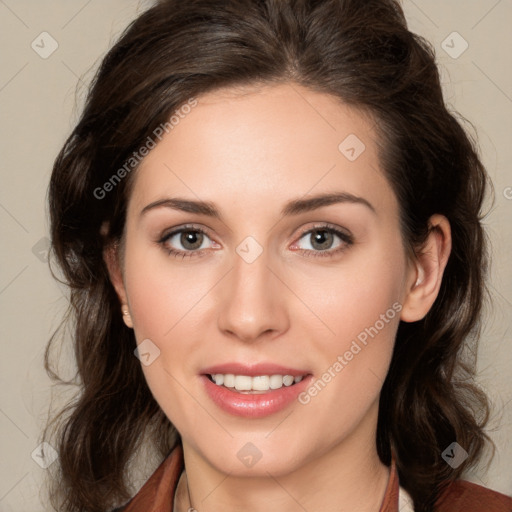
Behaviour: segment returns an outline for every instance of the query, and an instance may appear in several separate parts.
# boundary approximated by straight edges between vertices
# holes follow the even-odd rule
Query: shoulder
[[[437,503],[436,512],[512,512],[512,498],[500,493],[470,482],[461,480],[458,480],[451,483],[442,494]]]

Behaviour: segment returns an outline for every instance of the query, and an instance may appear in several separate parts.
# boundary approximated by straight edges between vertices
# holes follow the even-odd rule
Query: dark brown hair
[[[103,199],[97,193],[170,115],[191,98],[225,86],[294,82],[372,114],[379,136],[381,165],[399,201],[404,244],[408,251],[419,251],[429,232],[428,218],[435,213],[446,215],[451,225],[453,246],[437,300],[423,321],[400,323],[390,370],[382,390],[376,443],[381,460],[388,465],[394,452],[401,485],[413,496],[416,512],[430,511],[443,486],[479,460],[487,437],[483,430],[489,415],[486,397],[473,383],[474,361],[464,362],[460,353],[467,344],[477,342],[487,263],[486,239],[481,224],[481,210],[488,180],[473,143],[456,116],[445,107],[433,50],[425,40],[409,31],[400,4],[393,0],[162,0],[132,23],[104,59],[91,86],[82,117],[55,161],[49,192],[53,254],[71,291],[68,321],[72,324],[78,396],[46,429],[56,434],[60,472],[52,499],[58,511],[104,511],[128,499],[127,469],[144,435],[166,456],[172,447],[172,427],[153,398],[134,353],[135,337],[122,321],[119,302],[109,278],[102,254],[106,245],[122,240],[126,208],[135,169],[114,184]],[[467,461],[453,470],[440,455],[455,440],[469,453]],[[47,347],[46,366],[53,376],[50,356],[55,334]],[[109,226],[108,233],[100,234],[102,226]]]

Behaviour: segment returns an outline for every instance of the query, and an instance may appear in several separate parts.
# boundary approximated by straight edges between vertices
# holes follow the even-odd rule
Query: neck
[[[266,476],[252,477],[224,474],[206,461],[184,440],[183,445],[186,473],[180,481],[176,497],[176,512],[185,512],[192,508],[200,512],[204,510],[220,510],[227,512],[242,510],[249,512],[266,512],[271,509],[287,512],[319,511],[326,512],[379,512],[389,480],[389,468],[381,463],[377,453],[375,439],[377,406],[363,421],[352,434],[336,445],[325,449],[322,453],[312,457],[297,470],[277,477],[268,472]]]

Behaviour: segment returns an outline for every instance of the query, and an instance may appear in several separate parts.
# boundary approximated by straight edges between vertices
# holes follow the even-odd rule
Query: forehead
[[[312,91],[296,84],[281,84],[253,87],[222,89],[197,97],[197,105],[187,111],[142,162],[135,178],[131,204],[139,209],[149,202],[158,200],[166,195],[199,198],[227,204],[243,203],[247,208],[268,207],[270,196],[277,208],[289,198],[319,192],[326,192],[336,189],[371,198],[382,208],[392,208],[394,199],[392,191],[380,168],[377,136],[373,129],[374,121],[368,114],[344,104],[332,96]]]

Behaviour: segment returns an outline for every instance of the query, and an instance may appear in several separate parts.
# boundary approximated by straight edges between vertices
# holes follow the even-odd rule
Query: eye
[[[301,238],[292,247],[292,249],[298,249],[305,252],[305,256],[322,257],[327,257],[332,256],[346,250],[349,246],[353,244],[353,239],[351,235],[336,228],[326,225],[321,225],[309,230],[302,234]],[[306,242],[301,243],[302,239]]]
[[[354,243],[351,235],[337,228],[327,225],[320,225],[308,230],[302,234],[298,242],[291,246],[291,250],[298,250],[303,252],[305,256],[320,257],[331,257],[345,250]],[[170,255],[183,258],[204,255],[203,250],[210,248],[216,248],[221,247],[209,237],[205,230],[198,227],[190,226],[184,226],[164,234],[158,241]]]
[[[214,243],[203,229],[191,226],[185,226],[165,234],[158,242],[167,250],[168,254],[176,257],[180,257],[184,258],[198,255],[203,250],[209,248],[208,241]]]

